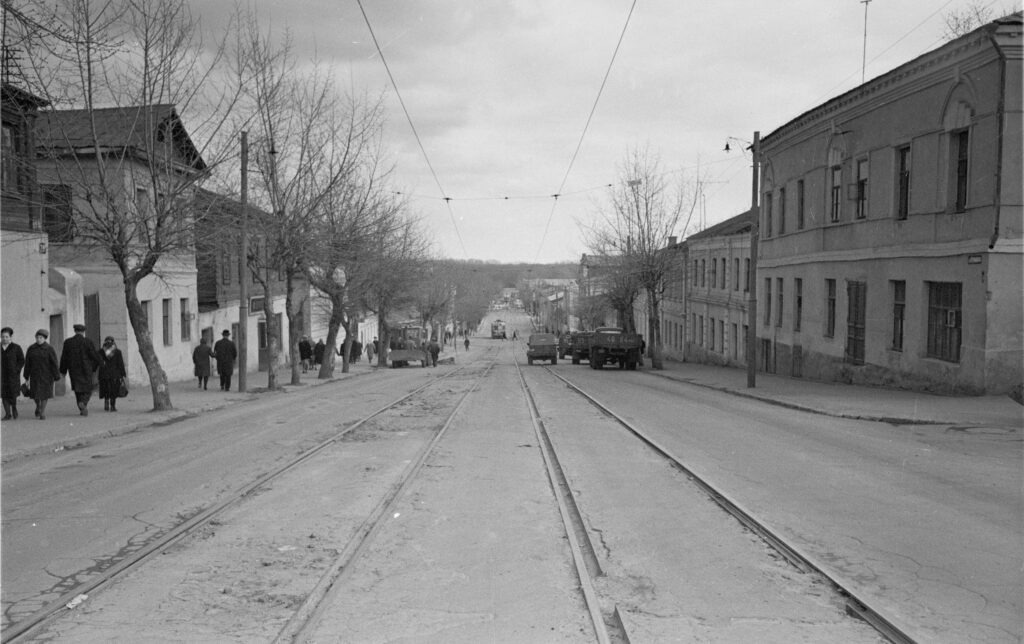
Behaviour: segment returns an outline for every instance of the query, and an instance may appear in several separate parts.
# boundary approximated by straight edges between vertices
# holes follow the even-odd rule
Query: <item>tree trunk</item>
[[[330,349],[331,359],[327,361],[326,356],[328,352],[325,348],[325,359],[322,363],[318,375],[318,379],[328,379],[333,377],[335,365],[335,348],[337,345],[337,338],[339,329],[342,325],[345,318],[345,313],[343,307],[343,298],[338,294],[331,294],[331,315],[328,322],[328,332],[326,343]]]
[[[293,306],[292,288],[289,288],[286,298],[286,311],[289,321],[289,339],[291,374],[291,385],[301,385],[301,360],[298,349],[299,340],[304,333],[304,311],[303,306],[305,299],[299,302],[298,308]]]
[[[280,349],[281,330],[277,328],[276,319],[273,310],[273,293],[268,282],[263,285],[264,297],[264,315],[266,319],[268,362],[268,371],[267,386],[268,390],[277,390],[276,370]]]
[[[138,297],[136,289],[137,283],[126,279],[124,283],[125,299],[131,324],[134,330],[140,354],[146,367],[149,377],[153,400],[153,411],[160,411],[173,409],[166,373],[161,366],[153,345],[152,337],[146,313]]]
[[[650,341],[648,345],[649,356],[651,360],[652,369],[664,369],[663,361],[660,316],[660,301],[649,292],[648,294],[649,312]]]

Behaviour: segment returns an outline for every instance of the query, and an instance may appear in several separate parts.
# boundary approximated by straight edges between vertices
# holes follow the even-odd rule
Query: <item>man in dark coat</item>
[[[192,356],[194,367],[194,374],[198,380],[198,388],[206,390],[211,371],[210,359],[214,356],[213,350],[207,343],[206,338],[201,338],[200,343],[193,352]]]
[[[18,419],[17,400],[20,393],[21,372],[25,362],[25,356],[20,346],[12,341],[13,329],[9,327],[4,327],[0,332],[0,397],[2,401],[4,415],[2,420]]]
[[[54,385],[61,377],[56,353],[52,346],[48,344],[48,331],[41,328],[36,333],[36,342],[27,349],[23,374],[29,385],[29,397],[35,401],[36,405],[35,415],[41,420],[45,420],[45,410],[48,400],[54,396]]]
[[[322,339],[319,339],[313,349],[314,360],[314,364],[318,366],[322,364],[325,352],[326,346]]]
[[[86,328],[84,324],[73,324],[75,334],[64,341],[59,367],[61,374],[70,376],[72,389],[75,393],[78,408],[81,415],[88,416],[87,406],[92,393],[94,373],[103,362],[93,342],[85,336]]]
[[[431,361],[432,366],[436,368],[440,351],[440,346],[436,339],[432,339],[429,343],[427,347]]]
[[[312,346],[306,336],[302,336],[298,344],[298,348],[302,367],[302,372],[307,373],[312,364],[313,350]]]
[[[217,341],[213,349],[217,364],[217,368],[220,379],[220,386],[223,391],[229,391],[231,386],[231,380],[234,368],[234,363],[237,358],[237,349],[234,343],[230,339],[230,331],[224,330],[222,333],[222,339]]]

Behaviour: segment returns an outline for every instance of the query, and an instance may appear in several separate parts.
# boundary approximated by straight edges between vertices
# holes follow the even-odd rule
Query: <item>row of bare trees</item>
[[[391,170],[380,141],[384,122],[381,98],[339,90],[333,70],[314,60],[300,60],[289,33],[276,38],[250,14],[238,10],[221,36],[209,41],[185,0],[3,0],[5,58],[16,62],[4,79],[44,99],[50,106],[39,116],[40,176],[50,182],[70,187],[66,252],[118,268],[129,318],[150,379],[155,410],[172,407],[166,376],[158,358],[138,287],[147,277],[173,282],[196,254],[197,230],[216,230],[225,240],[239,239],[239,213],[202,205],[194,197],[200,184],[219,194],[238,194],[241,132],[252,141],[247,195],[249,243],[246,264],[255,289],[263,291],[270,359],[268,389],[277,387],[276,365],[285,346],[290,347],[292,383],[299,381],[298,345],[307,309],[322,313],[329,319],[328,347],[335,347],[339,333],[345,333],[344,369],[357,322],[365,312],[375,312],[383,323],[390,313],[423,297],[429,244],[408,206],[389,185]],[[273,311],[275,278],[283,275],[290,336],[284,339]],[[319,376],[328,378],[334,369],[333,350]],[[429,307],[430,316],[447,304],[442,298]]]

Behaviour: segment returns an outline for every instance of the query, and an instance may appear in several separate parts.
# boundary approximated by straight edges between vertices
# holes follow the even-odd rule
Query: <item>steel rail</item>
[[[129,570],[135,570],[157,554],[189,535],[229,508],[268,483],[307,460],[327,447],[339,441],[348,434],[369,421],[432,386],[458,374],[468,368],[468,364],[430,380],[406,394],[386,404],[271,471],[237,489],[219,502],[191,516],[128,557],[122,560],[94,578],[79,584],[27,617],[8,626],[0,636],[0,643],[16,642],[35,633],[38,629],[59,615],[75,598],[96,592]]]
[[[529,410],[534,430],[549,479],[557,503],[583,595],[593,626],[597,640],[601,644],[610,644],[612,640],[587,564],[577,532],[578,526],[592,553],[593,549],[578,509],[567,491],[568,483],[540,415],[536,402],[527,383],[520,364],[513,353],[516,368]],[[618,618],[617,609],[613,613],[613,623],[619,624],[616,641],[629,642],[628,637]]]
[[[591,394],[545,365],[545,369],[585,399],[668,460],[703,490],[710,498],[747,528],[757,535],[801,572],[815,572],[829,582],[835,592],[845,599],[846,613],[864,620],[893,644],[917,644],[914,639],[845,586],[787,540],[767,526],[742,507],[740,503],[715,487],[687,466],[666,447],[619,415]]]
[[[330,566],[321,576],[314,588],[273,640],[275,644],[307,641],[309,633],[318,623],[329,600],[339,588],[338,584],[376,537],[385,524],[384,519],[391,515],[393,509],[412,485],[427,459],[434,451],[470,395],[478,389],[480,383],[494,365],[493,360],[457,403],[442,426],[417,457],[406,469],[392,487],[362,523]]]

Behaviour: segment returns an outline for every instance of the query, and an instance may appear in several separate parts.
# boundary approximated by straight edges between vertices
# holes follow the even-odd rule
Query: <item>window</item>
[[[734,283],[733,290],[738,292],[740,284],[740,262],[739,258],[734,258]]]
[[[739,345],[738,336],[738,327],[736,323],[731,323],[732,341],[732,359],[738,359],[738,349]]]
[[[857,174],[856,179],[856,219],[865,219],[867,215],[868,183],[868,175],[869,167],[867,159],[862,159],[857,161],[856,170]]]
[[[784,301],[783,295],[784,293],[784,282],[782,277],[776,279],[776,327],[782,328],[783,319]]]
[[[718,334],[720,339],[719,344],[719,349],[721,353],[725,354],[725,338],[724,321],[719,319],[718,324]]]
[[[180,298],[179,304],[180,314],[181,340],[186,342],[191,340],[192,315],[190,309],[189,298]]]
[[[847,285],[848,297],[848,331],[846,351],[846,358],[848,362],[859,365],[864,364],[865,350],[866,302],[866,282],[849,281]]]
[[[750,258],[745,258],[744,263],[744,291],[747,292],[749,291],[750,269]]]
[[[893,303],[892,316],[893,320],[892,329],[892,339],[891,348],[896,351],[903,351],[903,346],[904,328],[906,297],[906,282],[901,280],[897,281],[890,281],[892,288],[892,293]]]
[[[720,288],[724,290],[727,288],[727,276],[726,271],[727,261],[725,257],[721,259]]]
[[[67,185],[51,184],[40,186],[40,193],[42,200],[42,220],[44,231],[48,234],[50,242],[70,242],[74,236],[74,224],[72,214],[72,196],[71,187]]]
[[[910,163],[910,146],[905,146],[897,149],[897,196],[896,211],[898,220],[904,220],[908,218],[909,213],[910,191],[910,174],[911,170]]]
[[[826,279],[826,314],[825,337],[834,337],[836,314],[836,280],[832,279]]]
[[[763,322],[764,326],[769,326],[771,322],[772,302],[771,298],[772,282],[771,278],[766,277],[764,280],[764,289],[763,300],[765,304],[764,316],[764,320]]]
[[[805,225],[805,209],[806,205],[805,198],[805,184],[803,179],[797,181],[797,229],[800,230],[804,229]]]
[[[232,255],[230,249],[226,247],[222,248],[220,274],[221,272],[221,285],[230,285],[232,282]]]
[[[148,192],[145,188],[136,187],[135,192],[135,203],[136,213],[141,217],[148,217],[151,213],[151,209],[149,201]]]
[[[171,331],[172,331],[171,324],[171,299],[166,298],[162,300],[162,327],[163,342],[164,346],[169,346],[172,344]]]
[[[830,218],[832,222],[836,222],[840,221],[841,211],[841,191],[842,187],[841,166],[837,165],[832,167],[831,172],[830,195],[831,200],[830,207]]]
[[[706,259],[701,259],[700,284],[703,288],[706,284]]]
[[[797,332],[801,331],[802,317],[802,278],[794,278],[794,311],[793,330]]]
[[[963,130],[952,134],[955,158],[954,208],[956,212],[964,212],[966,208],[968,187],[969,143],[969,137],[968,130]]]
[[[765,225],[765,237],[771,237],[773,234],[772,192],[765,193],[763,202],[765,215],[764,217]]]
[[[709,318],[709,349],[714,352],[716,348],[716,331],[715,322],[716,322],[714,318]]]
[[[700,315],[698,318],[698,346],[704,346],[704,316]]]
[[[696,331],[697,325],[697,314],[691,314],[690,340],[692,342],[696,341],[697,335]]]
[[[699,281],[699,262],[695,259],[693,262],[693,284],[696,285]]]
[[[785,234],[786,228],[786,190],[784,187],[779,189],[779,202],[778,225],[778,231],[779,235]]]
[[[710,260],[711,269],[710,278],[710,286],[713,288],[717,286],[717,269],[718,261],[715,257]]]
[[[20,188],[17,184],[18,175],[17,152],[15,143],[16,137],[15,128],[6,124],[2,125],[2,150],[0,150],[0,167],[2,167],[2,174],[0,174],[0,186],[6,191],[14,191]]]
[[[962,300],[961,283],[928,282],[929,303],[928,312],[927,356],[951,362],[959,362],[962,331],[962,315],[961,306]]]

